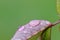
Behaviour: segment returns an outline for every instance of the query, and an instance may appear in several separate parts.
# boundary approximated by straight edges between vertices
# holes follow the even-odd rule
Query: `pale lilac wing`
[[[20,27],[15,34],[11,40],[26,40],[33,36],[34,35],[35,35],[39,32],[44,30],[50,23],[51,25],[51,23],[45,20],[33,20],[31,21],[25,25]]]

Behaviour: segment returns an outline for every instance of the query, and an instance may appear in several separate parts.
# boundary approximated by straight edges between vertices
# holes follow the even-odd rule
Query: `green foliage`
[[[51,40],[51,28],[49,28],[43,33],[42,38],[42,40]]]

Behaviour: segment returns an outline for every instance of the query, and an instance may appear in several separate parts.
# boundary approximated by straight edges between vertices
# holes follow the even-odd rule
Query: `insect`
[[[16,32],[11,40],[27,40],[33,36],[37,34],[37,33],[42,31],[51,25],[52,25],[49,21],[45,20],[33,20],[28,23],[20,27]]]

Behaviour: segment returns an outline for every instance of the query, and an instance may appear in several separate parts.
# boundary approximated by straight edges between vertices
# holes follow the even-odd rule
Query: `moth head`
[[[40,27],[41,30],[45,30],[44,29],[51,26],[52,25],[49,21],[45,20],[33,20],[28,23],[33,27]]]
[[[44,26],[48,26],[52,25],[52,23],[46,20],[40,20],[40,25]]]
[[[52,24],[48,21],[46,20],[33,20],[28,23],[32,26],[37,26],[39,25],[44,26],[48,26]]]

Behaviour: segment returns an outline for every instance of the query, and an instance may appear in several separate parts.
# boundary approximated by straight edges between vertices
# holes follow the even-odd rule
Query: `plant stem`
[[[51,25],[54,26],[60,23],[60,20],[56,21],[56,22]]]

